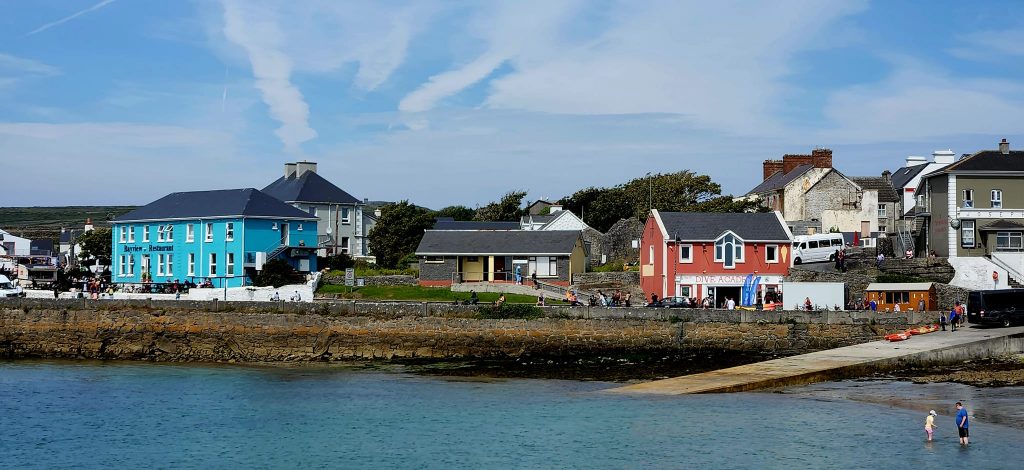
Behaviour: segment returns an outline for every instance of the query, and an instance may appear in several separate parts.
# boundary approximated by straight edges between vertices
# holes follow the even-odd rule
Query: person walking
[[[965,322],[966,316],[965,309],[963,305],[960,301],[956,301],[954,308],[955,309],[958,322],[958,327],[963,327]]]
[[[957,412],[955,420],[958,428],[959,440],[961,445],[969,445],[969,420],[967,411],[963,406],[962,402],[958,401],[955,406],[956,406]]]
[[[946,331],[947,319],[946,314],[941,312],[940,311],[939,317],[939,321],[942,331]]]
[[[933,440],[933,434],[935,426],[934,420],[937,415],[936,410],[930,410],[926,418],[924,427],[927,437],[927,441],[930,442]]]
[[[730,297],[726,297],[726,309],[729,310],[734,310],[736,305],[734,300]]]
[[[958,322],[956,309],[955,306],[950,312],[949,317],[949,321],[951,328],[951,332],[955,332],[957,328],[957,320]]]
[[[534,285],[535,289],[539,289],[539,284],[536,271],[535,271],[531,274],[531,278]]]

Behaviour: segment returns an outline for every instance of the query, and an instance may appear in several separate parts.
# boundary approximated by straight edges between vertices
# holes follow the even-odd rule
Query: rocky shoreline
[[[957,383],[979,387],[993,387],[1024,386],[1024,354],[1009,355],[981,360],[966,361],[948,366],[923,368],[917,367],[904,369],[884,374],[876,374],[873,378],[896,379],[920,384],[948,382]]]

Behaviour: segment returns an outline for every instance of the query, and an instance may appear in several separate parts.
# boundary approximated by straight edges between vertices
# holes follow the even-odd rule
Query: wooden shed
[[[870,301],[875,300],[878,311],[894,311],[897,304],[901,311],[920,311],[923,302],[924,311],[935,311],[939,309],[936,291],[933,283],[871,283],[866,289],[866,299]]]

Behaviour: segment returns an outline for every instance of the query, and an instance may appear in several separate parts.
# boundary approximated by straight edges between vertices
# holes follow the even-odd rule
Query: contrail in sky
[[[112,3],[117,0],[103,0],[98,3],[88,8],[84,9],[66,17],[60,19],[43,25],[34,30],[29,32],[24,36],[30,36],[67,22],[87,13],[100,9]]]

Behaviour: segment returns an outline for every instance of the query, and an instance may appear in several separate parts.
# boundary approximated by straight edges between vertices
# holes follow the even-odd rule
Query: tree
[[[98,228],[84,233],[77,238],[75,242],[82,246],[82,251],[78,255],[81,260],[98,259],[102,265],[109,265],[112,253],[112,230],[109,228]]]
[[[479,221],[518,221],[524,212],[522,208],[522,202],[527,193],[524,191],[511,191],[503,196],[499,201],[490,203],[482,208],[477,209],[473,219]]]
[[[434,223],[432,211],[410,204],[406,199],[397,203],[387,205],[381,208],[381,215],[368,235],[368,245],[370,252],[374,254],[379,265],[390,268],[395,268],[404,257],[414,252],[423,236],[424,231],[432,227]]]
[[[476,211],[468,207],[460,205],[456,205],[450,206],[441,209],[434,214],[435,217],[450,217],[457,221],[466,221],[473,220]]]

